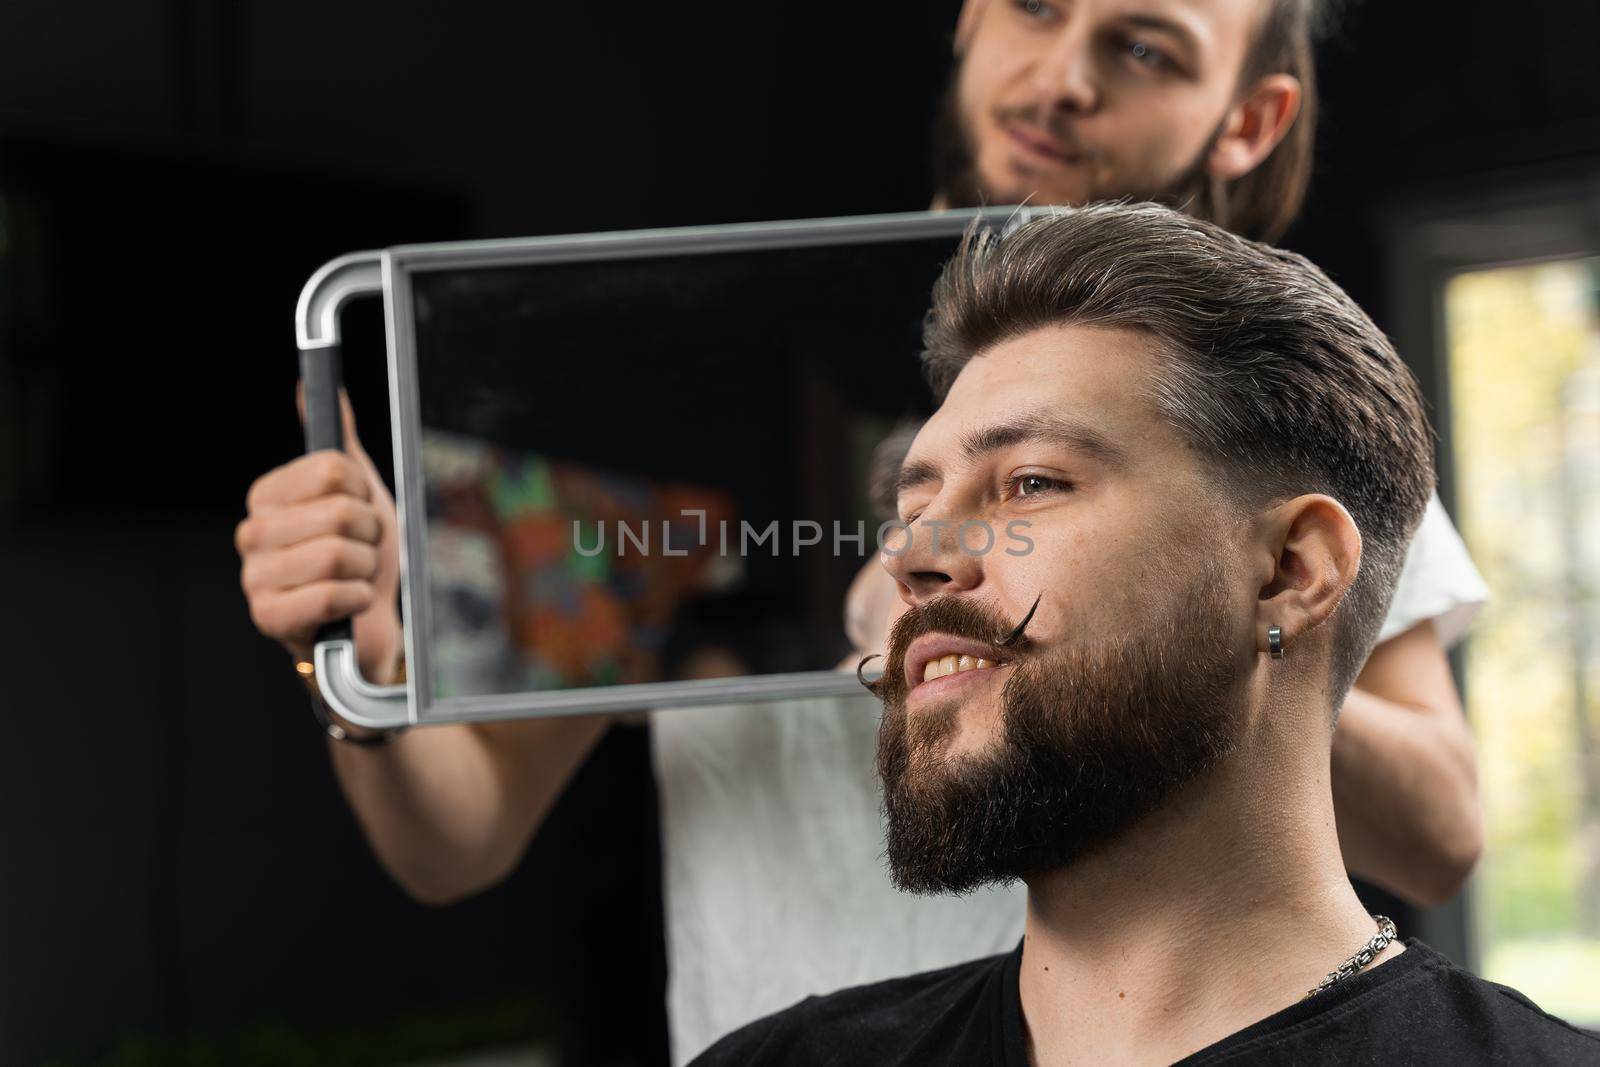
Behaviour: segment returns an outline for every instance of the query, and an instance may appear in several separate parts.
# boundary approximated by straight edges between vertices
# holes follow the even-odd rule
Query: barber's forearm
[[[1350,691],[1333,738],[1332,785],[1341,849],[1348,870],[1419,906],[1435,906],[1453,898],[1475,864],[1482,848],[1482,822],[1478,799],[1475,750],[1458,708],[1426,709],[1389,701],[1358,688]]]
[[[490,758],[470,726],[454,725],[409,730],[383,746],[363,747],[329,741],[331,761],[346,798],[379,862],[408,893],[426,903],[445,903],[473,892],[489,879],[497,817],[497,789]]]
[[[384,746],[368,747],[329,742],[333,766],[347,799],[380,863],[409,894],[426,903],[448,903],[493,885],[509,873],[570,778],[610,722],[603,716],[546,719],[512,723],[434,726],[407,731]]]

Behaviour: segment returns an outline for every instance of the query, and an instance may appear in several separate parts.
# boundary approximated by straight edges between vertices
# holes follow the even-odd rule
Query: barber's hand
[[[871,653],[887,654],[888,636],[893,626],[908,608],[900,598],[896,581],[875,557],[863,565],[847,592],[845,606],[845,630],[857,657]]]
[[[352,407],[340,391],[345,452],[326,450],[304,455],[257,478],[246,496],[247,517],[237,525],[235,542],[242,560],[241,581],[253,622],[262,633],[279,641],[297,658],[308,660],[319,625],[352,616],[357,657],[363,676],[379,685],[394,681],[403,649],[402,630],[396,602],[399,574],[397,507],[375,467],[358,440]],[[303,394],[298,402],[304,420]]]

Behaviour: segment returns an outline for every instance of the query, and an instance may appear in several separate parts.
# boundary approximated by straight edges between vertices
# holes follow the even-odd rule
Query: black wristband
[[[296,670],[306,687],[314,718],[329,737],[336,741],[369,747],[387,744],[407,727],[401,727],[358,735],[352,733],[336,720],[333,712],[324,699],[316,680],[314,665],[309,661],[301,660],[296,662]],[[403,661],[400,668],[401,678],[405,677]]]
[[[335,719],[331,710],[319,694],[314,693],[309,696],[314,717],[327,735],[334,740],[346,743],[370,747],[389,744],[404,728],[379,731],[358,735],[347,730]]]

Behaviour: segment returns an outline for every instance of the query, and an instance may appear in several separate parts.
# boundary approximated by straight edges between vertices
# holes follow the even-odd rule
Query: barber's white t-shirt
[[[866,692],[857,696],[661,711],[652,716],[653,751],[660,796],[669,981],[668,1008],[674,1063],[683,1064],[729,1031],[811,995],[1009,951],[1023,933],[1025,889],[1019,884],[960,897],[905,895],[892,887],[885,867],[875,749],[880,704]],[[1446,644],[1456,641],[1488,592],[1436,496],[1414,537],[1381,640],[1432,618]]]

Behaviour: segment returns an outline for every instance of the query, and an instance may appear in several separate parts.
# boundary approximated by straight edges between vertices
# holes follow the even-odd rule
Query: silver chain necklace
[[[1397,937],[1397,931],[1393,922],[1385,916],[1373,915],[1379,931],[1360,950],[1340,964],[1338,968],[1326,975],[1316,987],[1307,992],[1302,999],[1307,999],[1324,991],[1338,982],[1362,971]]]

